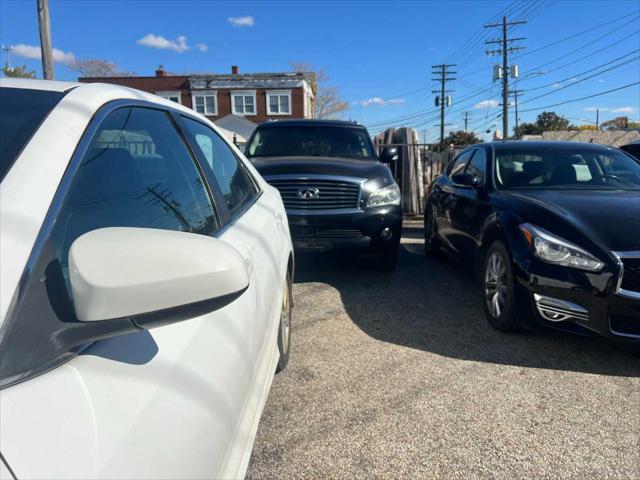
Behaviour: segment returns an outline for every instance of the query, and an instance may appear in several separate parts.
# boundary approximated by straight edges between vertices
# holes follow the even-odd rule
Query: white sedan
[[[235,147],[223,139],[211,122],[189,109],[147,93],[119,86],[2,79],[0,87],[0,478],[234,478],[243,477],[274,372],[285,367],[289,356],[293,257],[286,216],[279,193],[268,185]]]

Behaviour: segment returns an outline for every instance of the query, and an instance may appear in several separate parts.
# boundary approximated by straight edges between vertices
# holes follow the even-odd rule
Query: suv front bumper
[[[359,210],[311,212],[287,211],[288,220],[294,247],[299,250],[318,251],[325,251],[344,248],[359,249],[380,246],[394,242],[399,242],[402,230],[402,209],[398,206],[392,205]]]

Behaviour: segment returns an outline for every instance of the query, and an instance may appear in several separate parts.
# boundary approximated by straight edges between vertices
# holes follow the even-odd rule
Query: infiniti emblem
[[[299,199],[310,200],[318,199],[320,194],[320,192],[318,188],[313,187],[311,188],[298,189],[297,196]]]

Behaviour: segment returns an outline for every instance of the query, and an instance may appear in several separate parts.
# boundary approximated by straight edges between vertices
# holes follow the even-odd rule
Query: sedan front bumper
[[[620,272],[613,267],[605,267],[602,272],[593,273],[570,268],[551,265],[532,257],[516,262],[516,276],[522,301],[530,302],[530,311],[536,321],[544,326],[587,335],[595,334],[611,339],[636,343],[640,343],[640,297],[618,294],[618,281]]]

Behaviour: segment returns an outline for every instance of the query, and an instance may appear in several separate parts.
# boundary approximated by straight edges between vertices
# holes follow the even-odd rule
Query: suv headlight
[[[386,205],[400,205],[401,199],[400,189],[397,184],[393,183],[392,185],[376,190],[370,193],[365,207],[374,207]]]
[[[532,249],[535,256],[541,260],[551,264],[575,268],[595,272],[601,270],[605,264],[599,260],[585,250],[570,242],[554,235],[541,228],[526,223],[520,225],[520,229]]]

